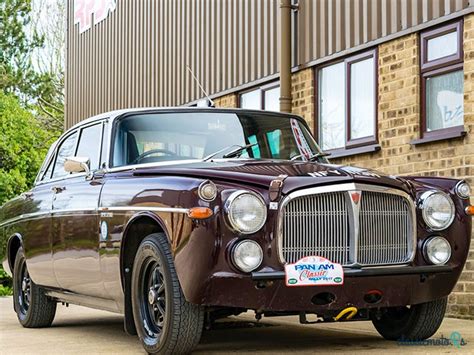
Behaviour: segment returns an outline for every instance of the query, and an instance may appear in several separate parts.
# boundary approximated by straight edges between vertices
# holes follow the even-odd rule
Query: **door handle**
[[[66,189],[66,187],[55,186],[51,188],[52,191],[57,194],[58,193],[60,193]]]

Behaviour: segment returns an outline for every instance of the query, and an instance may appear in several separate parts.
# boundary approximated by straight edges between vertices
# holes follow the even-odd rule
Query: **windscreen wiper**
[[[240,146],[240,147],[224,155],[223,158],[229,158],[239,156],[241,155],[243,151],[255,146],[259,144],[257,143],[252,143],[244,146]]]
[[[236,156],[242,151],[257,145],[259,143],[252,143],[244,146],[235,145],[231,145],[217,151],[207,156],[202,159],[204,162],[209,160],[220,153],[224,152],[233,147],[237,147],[237,148],[228,153],[223,156],[223,158],[228,158]]]
[[[332,154],[328,153],[318,152],[320,153],[317,153],[308,158],[307,161],[308,161],[312,162],[321,157],[329,156]],[[303,154],[299,154],[299,155],[294,156],[289,159],[292,161],[293,161],[302,157],[306,155]]]

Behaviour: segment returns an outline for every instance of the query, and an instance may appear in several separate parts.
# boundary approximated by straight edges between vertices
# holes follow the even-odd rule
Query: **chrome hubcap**
[[[153,305],[155,303],[156,299],[156,293],[154,289],[152,288],[151,287],[148,293],[148,301],[150,305]]]

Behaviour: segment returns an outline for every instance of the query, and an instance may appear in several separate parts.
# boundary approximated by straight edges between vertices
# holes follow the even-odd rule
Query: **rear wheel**
[[[13,276],[13,285],[14,307],[19,321],[24,327],[31,328],[49,327],[52,323],[54,319],[56,311],[56,302],[48,298],[45,294],[43,289],[38,286],[31,280],[26,263],[24,253],[21,247],[16,254]]]
[[[447,298],[443,298],[437,300],[408,307],[396,307],[387,309],[385,313],[378,319],[373,319],[373,323],[377,331],[387,340],[424,340],[434,335],[439,328],[443,320],[445,314],[447,303]]]
[[[135,257],[132,275],[132,302],[133,312],[136,329],[143,346],[148,353],[170,354],[189,353],[196,347],[200,339],[203,326],[204,314],[201,307],[187,302],[182,292],[174,265],[172,256],[166,236],[160,233],[150,235],[143,240],[138,249]]]

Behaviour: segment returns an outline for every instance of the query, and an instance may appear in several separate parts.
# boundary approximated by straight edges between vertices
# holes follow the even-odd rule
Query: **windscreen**
[[[113,166],[119,166],[180,160],[201,160],[211,157],[216,159],[227,157],[249,159],[276,159],[280,160],[299,159],[303,160],[321,152],[307,128],[296,119],[279,115],[263,114],[208,112],[180,112],[178,113],[163,113],[141,114],[126,117],[118,121],[115,132],[113,151]]]

